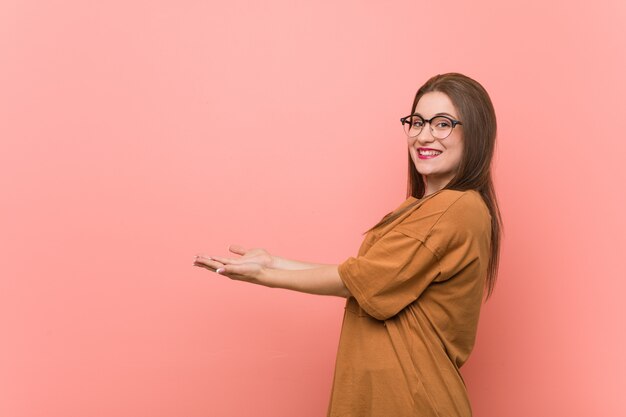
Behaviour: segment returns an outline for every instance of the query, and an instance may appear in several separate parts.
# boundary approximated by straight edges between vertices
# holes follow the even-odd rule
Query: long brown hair
[[[494,289],[498,268],[502,226],[502,221],[491,174],[491,163],[495,147],[497,125],[494,107],[486,90],[476,81],[460,73],[447,73],[433,76],[420,87],[415,96],[410,114],[413,114],[420,99],[425,93],[437,91],[446,94],[455,106],[463,123],[463,153],[456,175],[443,189],[460,190],[475,190],[479,192],[486,204],[491,215],[491,244],[486,283],[488,300]],[[407,198],[411,196],[420,199],[424,197],[425,189],[423,178],[417,170],[409,153],[408,165]],[[389,213],[368,231],[389,224],[420,201],[416,201],[401,211]]]

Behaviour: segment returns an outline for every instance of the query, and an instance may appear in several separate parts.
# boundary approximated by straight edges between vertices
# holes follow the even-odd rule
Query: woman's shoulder
[[[475,190],[454,190],[444,189],[428,197],[398,226],[398,230],[424,240],[432,231],[435,226],[449,225],[453,227],[470,227],[475,225],[481,228],[490,224],[490,213],[480,193]]]
[[[478,191],[473,189],[467,190],[461,190],[443,189],[433,194],[429,201],[434,205],[448,207],[454,204],[467,205],[475,204],[483,201],[482,197]]]
[[[457,190],[445,189],[435,193],[431,196],[426,198],[421,204],[422,214],[425,212],[432,213],[443,213],[451,210],[455,212],[469,210],[473,212],[477,212],[481,211],[489,213],[488,209],[481,194],[475,190]]]

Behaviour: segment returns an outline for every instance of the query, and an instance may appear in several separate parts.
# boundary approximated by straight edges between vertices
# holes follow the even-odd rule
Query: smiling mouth
[[[431,149],[427,149],[419,148],[418,150],[417,148],[418,155],[419,157],[430,158],[435,157],[441,154],[443,152],[437,150]]]

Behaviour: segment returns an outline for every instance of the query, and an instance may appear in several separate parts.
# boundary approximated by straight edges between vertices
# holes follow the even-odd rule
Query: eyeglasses
[[[433,136],[438,139],[444,139],[449,136],[456,125],[461,125],[463,124],[459,121],[443,115],[432,117],[429,121],[416,114],[414,114],[401,118],[400,120],[404,128],[406,134],[410,137],[418,136],[426,122],[428,122],[430,126],[430,130]]]

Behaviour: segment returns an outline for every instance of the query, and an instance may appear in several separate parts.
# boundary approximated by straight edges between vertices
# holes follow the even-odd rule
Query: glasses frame
[[[416,134],[412,136],[408,134],[405,129],[405,134],[409,137],[413,138],[418,136],[421,132],[425,124],[428,123],[430,131],[433,137],[440,139],[444,139],[448,137],[452,132],[457,125],[463,125],[461,121],[457,120],[445,115],[436,115],[429,119],[424,119],[421,115],[417,114],[412,114],[401,118],[400,120],[403,126],[408,123],[408,119],[415,116],[419,117],[424,123],[421,128]],[[449,133],[445,137],[441,138],[436,137],[434,133],[431,121],[436,118],[444,118],[451,122],[452,127]]]

